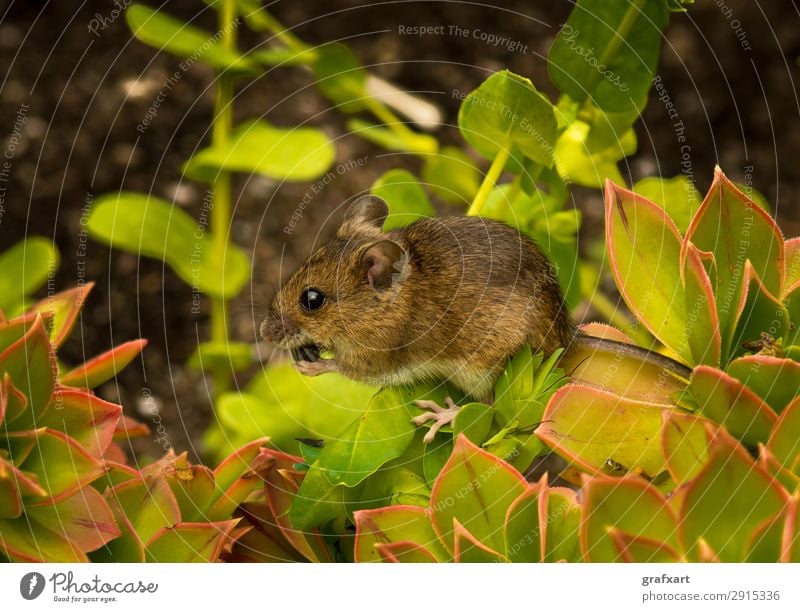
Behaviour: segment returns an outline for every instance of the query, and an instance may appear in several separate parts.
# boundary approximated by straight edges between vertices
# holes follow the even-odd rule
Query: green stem
[[[480,215],[482,209],[489,195],[496,184],[509,158],[511,148],[510,144],[505,147],[501,147],[493,161],[468,211],[468,215],[475,216]]]
[[[228,240],[231,218],[231,174],[221,170],[212,184],[213,207],[211,211],[212,248],[216,261],[223,262],[228,250]],[[233,126],[233,98],[234,90],[233,75],[228,72],[221,72],[218,76],[212,132],[212,148],[223,149],[227,146]],[[219,28],[222,33],[221,44],[232,51],[236,49],[236,0],[222,0],[218,10]],[[211,342],[228,345],[227,303],[225,298],[214,296],[212,300],[211,319]],[[229,388],[230,376],[226,370],[213,370],[214,392],[217,397]]]
[[[412,139],[416,134],[406,126],[404,122],[391,111],[388,107],[378,100],[372,97],[366,97],[363,101],[368,110],[388,128],[398,136],[406,140]]]
[[[266,10],[261,8],[258,18],[261,26],[272,34],[289,49],[299,52],[305,51],[309,48],[305,43],[285,28],[282,23]]]

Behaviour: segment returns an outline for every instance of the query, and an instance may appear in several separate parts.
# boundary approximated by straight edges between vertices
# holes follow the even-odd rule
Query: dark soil
[[[140,335],[150,340],[145,356],[99,392],[108,399],[122,401],[127,412],[148,422],[154,430],[161,423],[171,446],[201,455],[200,436],[212,418],[208,389],[201,376],[183,366],[199,340],[207,338],[207,312],[191,315],[191,289],[159,262],[108,249],[81,236],[82,209],[94,196],[121,189],[148,191],[174,201],[194,215],[199,215],[204,186],[180,180],[180,164],[199,147],[206,145],[213,102],[211,70],[196,64],[180,79],[143,135],[137,130],[154,98],[181,61],[132,39],[122,18],[113,19],[113,2],[36,2],[18,0],[0,2],[0,56],[4,69],[0,99],[3,133],[10,135],[20,125],[24,135],[13,151],[10,178],[0,208],[0,251],[27,235],[52,236],[62,255],[55,285],[64,289],[76,283],[82,265],[96,284],[80,326],[62,353],[72,363]],[[671,19],[658,72],[686,130],[688,149],[683,149],[663,103],[653,97],[638,127],[639,149],[626,171],[634,180],[650,174],[675,175],[689,168],[701,193],[709,186],[715,162],[736,180],[749,183],[769,198],[787,235],[800,233],[800,120],[796,85],[800,48],[800,16],[795,2],[730,0],[726,2],[701,2]],[[458,143],[456,92],[469,92],[493,70],[508,68],[525,75],[555,99],[547,78],[546,54],[555,33],[570,11],[571,2],[508,1],[497,7],[474,3],[432,2],[361,3],[341,0],[320,3],[279,1],[273,12],[308,43],[345,38],[369,69],[411,91],[417,91],[443,108],[446,124],[438,132],[444,142]],[[279,126],[306,123],[323,128],[336,142],[339,162],[366,158],[364,167],[341,175],[309,206],[292,236],[283,231],[287,220],[309,188],[308,184],[280,184],[257,177],[237,177],[233,236],[254,261],[252,290],[231,305],[234,338],[254,342],[254,326],[276,285],[318,241],[336,229],[339,203],[367,188],[384,170],[401,165],[416,171],[418,163],[404,156],[390,155],[346,133],[344,118],[317,95],[305,71],[283,68],[238,89],[236,118],[264,116]],[[455,25],[511,38],[528,47],[527,53],[511,52],[468,36],[434,35],[418,37],[399,34],[398,25]],[[200,0],[169,0],[163,9],[215,32],[214,16]],[[585,213],[584,240],[600,229],[601,197],[597,190],[576,189],[575,204]],[[136,444],[137,453],[161,453],[155,430],[150,440]],[[150,395],[161,409],[155,421],[146,401]],[[244,32],[243,45],[258,45],[259,36]],[[108,22],[94,34],[88,28],[102,18]]]

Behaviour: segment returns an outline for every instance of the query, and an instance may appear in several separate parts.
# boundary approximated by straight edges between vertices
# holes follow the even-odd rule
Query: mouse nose
[[[260,331],[262,338],[272,342],[278,342],[299,332],[299,327],[288,317],[269,315],[261,322]]]

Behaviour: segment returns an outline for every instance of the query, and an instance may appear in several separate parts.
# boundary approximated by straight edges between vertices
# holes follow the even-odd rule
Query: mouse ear
[[[381,240],[368,247],[364,252],[361,260],[364,277],[372,288],[381,291],[391,288],[404,279],[408,272],[408,254],[400,244],[391,240]]]
[[[359,198],[350,205],[346,213],[342,224],[338,233],[341,236],[353,233],[366,232],[375,234],[375,230],[380,232],[387,217],[389,212],[387,203],[382,199],[376,196],[368,195]]]

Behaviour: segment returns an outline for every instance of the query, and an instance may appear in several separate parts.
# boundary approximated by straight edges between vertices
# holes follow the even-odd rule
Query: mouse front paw
[[[430,429],[423,438],[423,443],[428,444],[432,442],[437,432],[444,426],[452,423],[461,407],[455,404],[450,397],[446,397],[445,402],[448,408],[443,408],[436,402],[429,400],[418,400],[413,403],[420,408],[430,411],[411,419],[413,423],[419,426],[429,421],[433,421]]]
[[[326,373],[336,371],[337,367],[333,359],[325,360],[321,359],[313,362],[302,360],[294,363],[294,367],[302,374],[306,376],[315,376]]]

